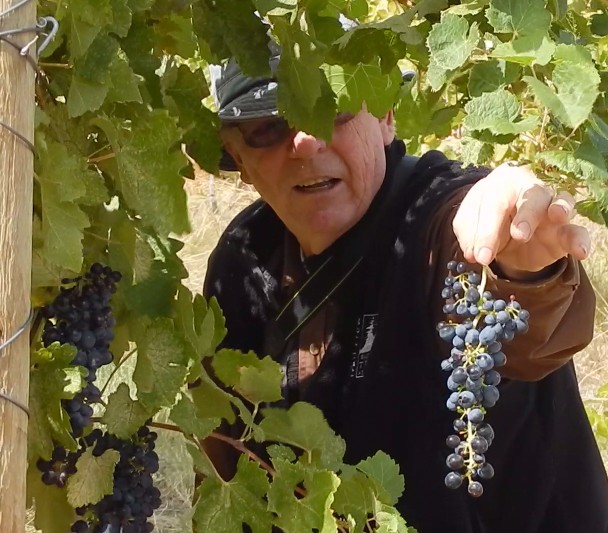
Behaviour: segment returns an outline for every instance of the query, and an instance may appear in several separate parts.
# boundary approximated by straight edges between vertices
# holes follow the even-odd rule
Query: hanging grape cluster
[[[485,420],[487,410],[495,405],[500,395],[498,386],[502,378],[496,369],[506,364],[506,357],[502,349],[502,343],[512,340],[516,334],[528,332],[529,313],[512,297],[509,301],[494,298],[490,291],[485,291],[485,277],[471,270],[469,265],[462,262],[450,261],[447,265],[449,274],[446,278],[442,296],[445,300],[444,313],[458,317],[460,321],[441,322],[438,327],[440,337],[452,345],[450,357],[442,361],[442,369],[451,373],[446,384],[451,393],[446,403],[448,409],[459,414],[453,426],[456,433],[449,436],[446,443],[454,451],[447,457],[446,464],[450,470],[445,479],[447,488],[458,489],[466,479],[470,495],[478,497],[483,494],[482,480],[491,479],[494,475],[494,468],[484,457],[494,438],[494,430]]]
[[[119,452],[120,459],[114,470],[113,492],[95,504],[79,508],[75,511],[80,517],[71,528],[72,533],[151,533],[155,526],[148,520],[161,504],[160,490],[154,486],[152,475],[159,470],[159,458],[154,450],[157,434],[144,424],[130,440],[121,439],[99,429],[94,430],[84,438],[84,446],[93,446],[93,456],[101,456],[105,452],[112,449]]]
[[[78,350],[71,364],[84,367],[87,371],[87,386],[71,400],[66,400],[62,403],[70,418],[73,436],[77,438],[83,434],[83,429],[89,425],[93,411],[91,404],[100,400],[100,392],[95,383],[97,369],[112,362],[113,356],[109,349],[110,344],[114,338],[113,328],[116,322],[109,304],[113,295],[117,289],[116,284],[122,279],[120,272],[115,271],[96,262],[84,276],[72,279],[63,279],[60,292],[52,303],[42,309],[42,315],[46,320],[42,337],[43,344],[47,347],[56,342],[73,345]]]
[[[154,485],[152,476],[159,468],[159,458],[154,450],[157,434],[149,429],[148,424],[141,427],[131,439],[125,440],[98,429],[90,430],[93,412],[92,404],[100,400],[101,392],[95,384],[98,369],[113,362],[113,355],[109,348],[114,336],[115,319],[112,315],[111,300],[122,277],[120,273],[96,262],[84,276],[63,279],[60,291],[54,301],[42,309],[42,315],[46,320],[42,335],[42,342],[45,348],[56,342],[73,346],[78,350],[70,364],[85,368],[87,385],[71,400],[62,400],[62,406],[69,415],[72,435],[78,442],[78,450],[69,453],[63,446],[55,446],[50,460],[39,459],[36,464],[44,484],[62,488],[77,470],[77,460],[90,447],[95,458],[112,449],[119,452],[121,458],[115,468],[113,480],[113,493],[95,504],[75,509],[80,518],[74,522],[71,530],[75,533],[150,533],[155,527],[148,519],[161,504],[160,491]]]

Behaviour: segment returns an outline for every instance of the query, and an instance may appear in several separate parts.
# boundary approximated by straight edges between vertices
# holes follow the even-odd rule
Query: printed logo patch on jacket
[[[353,356],[351,367],[351,377],[358,378],[364,377],[364,370],[375,339],[378,314],[366,314],[358,320],[357,333],[358,343],[357,341],[356,350]]]

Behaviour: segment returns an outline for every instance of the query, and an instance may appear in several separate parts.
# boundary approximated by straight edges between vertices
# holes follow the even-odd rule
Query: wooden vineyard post
[[[27,143],[0,124],[0,346],[26,322],[30,308],[32,229],[33,154]],[[27,434],[28,420],[26,411],[0,396],[0,533],[23,533],[25,529]],[[0,120],[32,142],[34,134],[34,69],[15,47],[0,39]],[[25,405],[28,401],[29,375],[29,329],[26,329],[14,342],[0,352],[0,393]],[[36,2],[32,1],[25,4],[0,19],[0,33],[15,29],[36,27]],[[36,37],[34,31],[6,36],[12,43],[23,46]],[[0,0],[0,14],[17,4],[20,0]],[[36,47],[31,47],[29,53],[33,54]]]

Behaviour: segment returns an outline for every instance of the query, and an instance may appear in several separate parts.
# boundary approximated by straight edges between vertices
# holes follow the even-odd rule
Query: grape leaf
[[[311,112],[317,100],[321,95],[321,76],[319,68],[323,59],[321,51],[309,36],[297,27],[286,23],[283,19],[276,19],[274,27],[280,42],[282,49],[276,75],[279,81],[277,92],[280,96],[281,101],[285,103],[285,108],[288,109],[290,100],[296,100],[302,108]]]
[[[96,38],[89,46],[85,55],[77,60],[74,65],[75,71],[80,78],[88,81],[102,84],[107,82],[110,73],[109,69],[117,54],[120,47],[116,39],[106,34],[100,34]]]
[[[390,74],[383,74],[378,60],[374,63],[353,65],[323,65],[327,78],[334,92],[337,96],[338,109],[355,114],[366,106],[368,112],[379,118],[383,117],[392,107],[396,101],[402,80],[399,69],[395,68]]]
[[[129,387],[126,383],[121,383],[116,390],[108,397],[107,406],[101,421],[102,423],[106,424],[107,431],[115,435],[120,438],[127,439],[137,432],[137,431],[149,418],[153,416],[155,410],[148,407],[140,401],[131,399],[129,391]]]
[[[414,529],[407,526],[406,522],[395,508],[386,505],[380,504],[374,518],[378,526],[376,533],[417,533]]]
[[[182,233],[190,230],[187,212],[186,195],[183,189],[183,179],[180,175],[180,169],[185,165],[185,156],[173,147],[180,138],[180,134],[174,119],[169,116],[167,112],[158,110],[147,113],[143,113],[130,124],[121,121],[100,117],[92,122],[104,131],[113,147],[119,169],[118,183],[128,205],[140,214],[144,223],[151,226],[162,235],[167,235],[171,232]]]
[[[293,445],[306,451],[310,457],[320,455],[321,465],[329,465],[342,460],[345,450],[345,442],[329,426],[318,408],[310,404],[302,402],[297,402],[289,409],[270,408],[262,409],[264,418],[260,424],[260,428],[268,441],[275,441]]]
[[[212,418],[201,416],[195,404],[188,396],[184,394],[171,411],[170,415],[170,419],[176,424],[185,432],[195,436],[200,439],[206,439],[221,423],[221,419],[217,417]]]
[[[486,163],[493,156],[494,148],[492,144],[487,143],[482,140],[468,136],[464,136],[462,142],[461,161],[465,164],[481,165]]]
[[[532,65],[537,64],[542,66],[547,64],[551,59],[556,47],[555,43],[547,36],[545,32],[539,32],[521,37],[509,42],[498,44],[491,53],[491,57],[525,65]]]
[[[101,30],[101,26],[90,24],[73,15],[71,16],[71,32],[70,47],[72,59],[76,59],[84,55]]]
[[[308,469],[301,463],[291,463],[282,459],[276,458],[273,463],[277,475],[273,477],[273,481],[268,492],[268,509],[278,515],[273,523],[282,530],[294,533],[309,533],[313,530],[323,531],[326,522],[332,522],[332,505],[336,490],[341,482],[334,472]],[[302,481],[307,494],[303,497],[296,497],[294,491]]]
[[[133,379],[138,389],[138,397],[145,405],[152,409],[173,406],[178,392],[183,384],[187,373],[188,361],[183,339],[174,331],[173,322],[165,318],[157,318],[151,321],[136,334],[136,340],[138,347],[138,357]]]
[[[237,350],[223,349],[213,357],[212,365],[217,377],[244,397],[256,405],[265,402],[274,402],[282,399],[281,384],[283,378],[280,365],[269,356],[261,359],[253,352],[245,354]]]
[[[376,500],[374,495],[377,489],[373,480],[361,472],[357,471],[355,467],[348,465],[344,465],[340,478],[340,484],[336,492],[333,508],[339,514],[345,516],[351,515],[354,519],[356,524],[351,533],[362,533],[366,524],[368,514],[373,514],[376,504]]]
[[[492,92],[502,88],[518,80],[520,75],[520,69],[518,66],[503,60],[491,60],[486,62],[475,64],[470,72],[468,86],[469,94],[474,97],[479,96],[485,92]]]
[[[120,37],[127,37],[132,21],[132,12],[128,4],[130,0],[110,0],[113,16],[113,20],[107,29],[110,32],[114,33]]]
[[[430,62],[427,76],[432,89],[436,92],[447,80],[447,74],[463,65],[477,46],[480,38],[480,34],[477,24],[473,23],[470,27],[466,18],[444,12],[441,17],[441,21],[433,26],[427,38],[426,43],[430,53]]]
[[[539,102],[550,110],[561,122],[570,127],[575,128],[582,124],[588,117],[599,94],[600,77],[593,63],[590,53],[582,46],[562,44],[557,46],[554,56],[555,67],[551,78],[557,92],[555,92],[536,78],[528,76],[523,78],[530,86]]]
[[[430,125],[432,114],[424,94],[414,90],[405,88],[402,93],[394,112],[396,127],[396,134],[399,139],[411,139],[420,135],[426,134]]]
[[[199,416],[206,418],[221,418],[226,419],[229,424],[235,423],[235,414],[232,407],[233,396],[219,387],[206,374],[201,377],[201,381],[196,387],[191,390],[192,399],[196,406]],[[245,411],[246,407],[242,406]]]
[[[473,1],[464,2],[450,6],[446,11],[447,12],[456,15],[464,16],[467,15],[472,15],[476,14],[480,12],[485,8],[488,3],[488,0],[471,0]]]
[[[61,345],[54,343],[50,346],[36,351],[32,356],[33,367],[30,372],[30,380],[29,401],[30,415],[28,429],[28,457],[35,460],[40,457],[46,460],[50,460],[56,442],[71,450],[76,450],[76,443],[71,435],[71,428],[69,416],[60,403],[62,399],[71,399],[82,389],[85,384],[80,367],[71,366],[70,363],[76,353],[75,347],[70,345]]]
[[[281,459],[285,461],[292,462],[296,461],[297,458],[295,452],[290,447],[280,444],[268,445],[266,450],[268,453],[272,461],[276,459]]]
[[[173,298],[175,294],[178,281],[172,276],[163,271],[164,263],[159,261],[153,261],[149,276],[144,279],[135,285],[126,288],[124,292],[127,306],[138,315],[147,316],[154,318],[166,316],[170,313]]]
[[[106,98],[106,102],[135,102],[142,103],[143,101],[139,87],[139,80],[129,65],[127,61],[120,57],[116,57],[110,68],[110,75],[111,85]]]
[[[532,129],[536,126],[538,121],[537,117],[527,117],[520,121],[516,121],[520,113],[521,105],[516,96],[503,89],[492,92],[487,92],[478,97],[472,98],[465,106],[466,116],[463,121],[464,126],[470,130],[488,130],[496,135],[518,133]]]
[[[375,455],[360,462],[357,466],[359,470],[365,473],[371,478],[377,482],[379,487],[384,493],[380,495],[379,500],[383,503],[390,505],[395,505],[403,493],[404,489],[404,477],[399,472],[399,466],[392,458],[382,451],[380,449]]]
[[[551,15],[549,11],[545,9],[545,0],[527,0],[524,2],[517,0],[492,0],[489,7],[486,12],[486,17],[497,33],[512,33],[517,36],[523,36],[538,33],[546,33],[549,29],[551,22]]]
[[[476,22],[470,26],[466,18],[450,14],[443,14],[440,22],[433,26],[427,38],[427,43],[431,56],[431,62],[445,70],[453,70],[462,66],[470,56],[472,51],[475,49],[480,38],[480,34]]]
[[[89,81],[75,74],[72,79],[67,100],[67,106],[69,117],[74,118],[80,116],[89,111],[96,111],[102,106],[108,93],[110,86],[109,82],[103,83],[98,83]]]
[[[70,530],[74,520],[74,511],[67,499],[67,491],[61,489],[54,485],[49,486],[42,483],[41,478],[41,473],[33,462],[28,465],[26,486],[27,488],[27,497],[26,504],[29,509],[35,504],[35,516],[33,525],[38,530],[48,533],[65,533]]]
[[[219,533],[230,533],[242,530],[243,523],[247,524],[253,533],[270,533],[272,519],[266,508],[265,496],[268,491],[269,485],[266,473],[256,462],[250,461],[246,455],[242,454],[237,465],[237,472],[231,482],[224,482],[215,477],[209,477],[205,479],[196,491],[197,500],[193,517],[195,533],[207,533],[211,531]]]
[[[255,6],[262,17],[268,15],[281,16],[292,13],[297,9],[297,0],[253,0]]]
[[[96,458],[93,454],[93,447],[88,447],[79,458],[76,464],[77,471],[69,479],[67,485],[67,492],[68,502],[75,508],[96,503],[101,500],[104,496],[113,492],[113,476],[115,467],[120,458],[119,452],[115,450],[107,450],[100,456]]]
[[[113,18],[112,9],[110,0],[70,0],[70,2],[63,2],[59,4],[59,8],[55,16],[59,20],[63,19],[64,14],[61,9],[62,5],[72,16],[92,26],[103,26],[112,22]]]

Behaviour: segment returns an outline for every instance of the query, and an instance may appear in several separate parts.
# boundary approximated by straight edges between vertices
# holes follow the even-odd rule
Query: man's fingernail
[[[484,265],[489,265],[492,259],[493,254],[492,253],[491,249],[484,247],[485,248],[481,248],[477,256],[478,262]]]
[[[520,223],[517,227],[517,228],[522,234],[525,240],[527,240],[530,236],[531,231],[530,226],[526,221]]]

